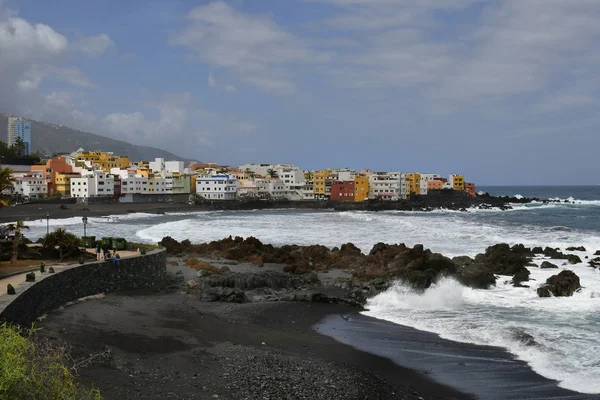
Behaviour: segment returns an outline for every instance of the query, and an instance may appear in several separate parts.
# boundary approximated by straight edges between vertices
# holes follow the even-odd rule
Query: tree
[[[15,142],[13,146],[16,152],[16,155],[19,157],[23,157],[25,154],[26,145],[25,144],[20,136],[18,136],[15,140]]]
[[[277,178],[279,177],[277,172],[273,169],[268,169],[267,172],[268,176],[273,179]]]
[[[0,169],[0,192],[3,198],[1,201],[4,206],[9,202],[6,201],[4,192],[7,191],[14,192],[15,188],[14,189],[14,184],[17,180],[12,176],[13,170],[9,168]]]
[[[46,248],[58,248],[59,252],[59,260],[62,261],[64,257],[68,257],[74,253],[78,253],[80,250],[81,242],[78,236],[68,232],[61,228],[59,228],[54,231],[48,234],[44,237],[44,241],[43,246]]]
[[[16,264],[18,256],[18,249],[21,237],[21,229],[29,229],[29,227],[25,225],[22,221],[18,221],[14,224],[9,224],[9,230],[14,233],[10,263],[12,264]]]
[[[257,174],[253,171],[249,169],[251,168],[246,168],[245,170],[245,174],[251,178],[254,179],[256,175]]]

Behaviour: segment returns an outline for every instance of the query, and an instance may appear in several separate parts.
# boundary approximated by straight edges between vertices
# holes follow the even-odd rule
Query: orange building
[[[354,201],[359,202],[367,200],[369,196],[369,178],[361,175],[357,175],[354,179],[354,184],[355,190]]]
[[[465,191],[468,195],[472,197],[476,197],[476,188],[474,183],[472,183],[466,182],[465,184],[464,182]]]
[[[442,190],[443,188],[443,181],[438,179],[433,179],[435,180],[431,180],[427,181],[427,190]]]
[[[39,171],[44,172],[44,177],[48,187],[48,195],[52,196],[56,190],[57,187],[56,182],[56,177],[57,173],[68,174],[74,173],[73,172],[72,166],[67,164],[66,159],[62,156],[57,156],[53,158],[48,160],[45,165],[31,165],[31,171]]]

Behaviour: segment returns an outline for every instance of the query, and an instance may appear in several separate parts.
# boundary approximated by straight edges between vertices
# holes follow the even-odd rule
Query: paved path
[[[0,278],[0,296],[7,296],[7,285],[10,284],[16,288],[20,285],[26,281],[26,276],[27,272],[23,272],[23,273],[4,278]],[[57,272],[63,269],[68,268],[79,265],[80,264],[46,264],[46,272],[40,275],[39,268],[35,270],[36,276],[36,282],[49,275],[48,270],[51,266]],[[137,251],[117,251],[121,259],[137,255]],[[86,249],[88,253],[95,254],[95,248]]]

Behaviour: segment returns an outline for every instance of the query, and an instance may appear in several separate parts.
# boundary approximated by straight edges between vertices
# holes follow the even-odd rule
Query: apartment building
[[[227,174],[201,174],[196,180],[196,193],[206,199],[213,200],[234,200],[237,194],[238,186],[237,178],[235,176]]]
[[[84,171],[81,177],[74,177],[70,179],[71,190],[70,191],[71,197],[81,198],[114,196],[114,178],[101,170],[97,170],[93,171]]]

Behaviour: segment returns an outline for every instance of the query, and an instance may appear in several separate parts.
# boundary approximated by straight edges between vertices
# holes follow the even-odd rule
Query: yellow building
[[[78,178],[82,176],[78,173],[61,173],[57,172],[55,176],[55,189],[54,191],[59,193],[63,196],[69,196],[71,192],[70,182],[71,178]]]
[[[136,169],[136,174],[137,174],[143,177],[149,178],[149,179],[154,177],[154,173],[148,169],[138,169],[137,171]]]
[[[313,191],[315,198],[324,199],[328,195],[327,190],[327,182],[331,174],[331,170],[317,170],[313,172]]]
[[[354,179],[355,191],[354,201],[359,202],[367,200],[369,196],[369,181],[368,177],[360,175],[356,175]]]
[[[450,174],[450,181],[454,190],[460,191],[464,191],[465,189],[465,182],[464,177],[465,176],[461,175],[452,174],[451,176]]]
[[[77,162],[81,163],[90,162],[92,163],[93,168],[102,170],[109,173],[111,168],[119,168],[121,169],[130,167],[130,161],[128,157],[124,156],[115,156],[112,152],[91,151],[89,152],[85,152],[80,154],[77,159]]]
[[[406,176],[406,180],[408,181],[409,185],[409,191],[411,195],[414,194],[419,195],[420,193],[420,178],[421,180],[420,174],[415,172],[416,173],[407,173]]]

